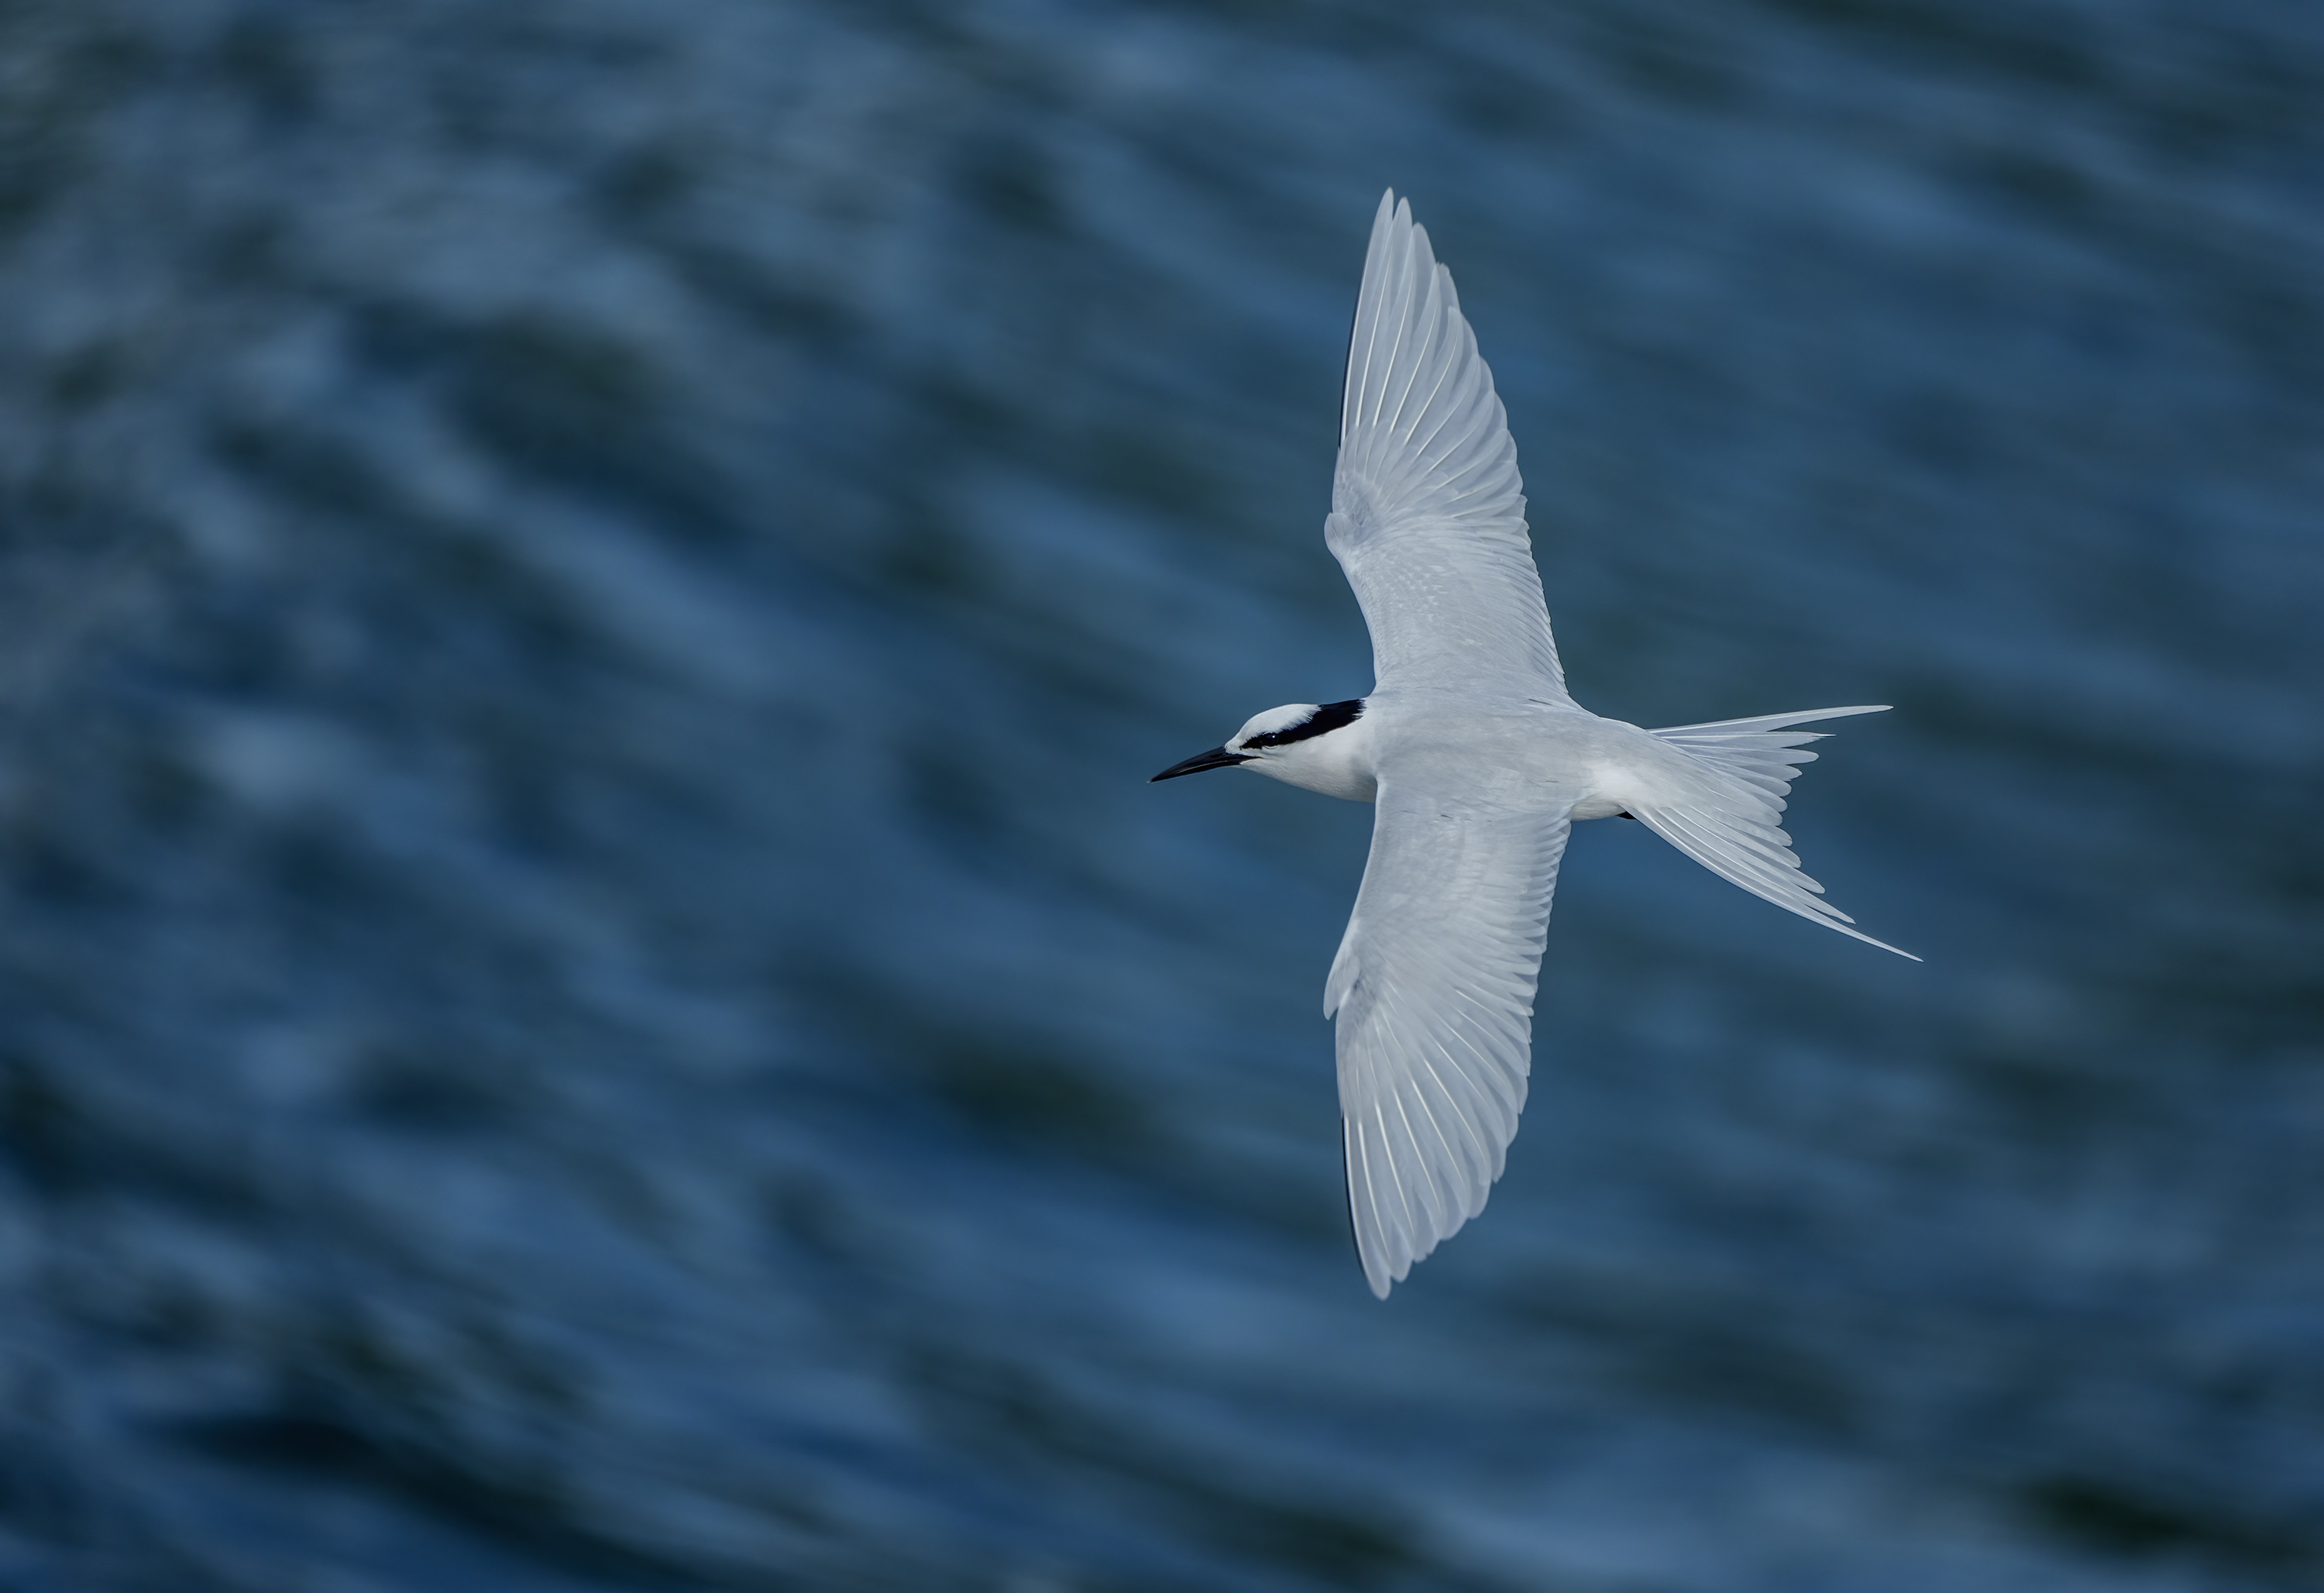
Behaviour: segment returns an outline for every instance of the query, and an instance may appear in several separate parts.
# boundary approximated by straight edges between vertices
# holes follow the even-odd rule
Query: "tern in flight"
[[[1339,456],[1324,537],[1356,594],[1373,641],[1376,688],[1359,700],[1277,707],[1254,716],[1224,745],[1165,769],[1154,781],[1237,766],[1301,788],[1377,805],[1369,858],[1350,922],[1325,983],[1323,1014],[1334,1018],[1348,1195],[1356,1246],[1370,1290],[1381,1296],[1481,1208],[1500,1172],[1527,1091],[1532,1012],[1554,882],[1572,820],[1632,818],[1727,881],[1818,923],[1909,958],[1858,931],[1802,870],[1779,824],[1791,783],[1819,735],[1797,726],[1881,710],[1877,706],[1822,709],[1653,730],[1590,713],[1568,694],[1528,538],[1514,444],[1489,373],[1426,235],[1392,192],[1383,196],[1370,238],[1346,369]]]

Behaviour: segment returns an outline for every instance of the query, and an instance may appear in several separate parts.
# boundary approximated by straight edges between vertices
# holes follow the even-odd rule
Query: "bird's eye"
[[[1365,705],[1361,699],[1320,706],[1299,722],[1277,730],[1250,736],[1242,742],[1244,748],[1271,747],[1292,744],[1317,736],[1345,727],[1360,718]]]

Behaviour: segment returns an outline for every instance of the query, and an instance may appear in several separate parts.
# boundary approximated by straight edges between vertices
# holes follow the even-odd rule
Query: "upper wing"
[[[1356,310],[1344,388],[1342,440],[1326,537],[1357,595],[1370,630],[1379,685],[1502,689],[1554,702],[1569,701],[1523,514],[1525,501],[1503,409],[1459,305],[1449,272],[1434,261],[1426,235],[1390,192],[1383,197],[1372,233]]]
[[[1383,784],[1369,861],[1354,911],[1327,983],[1325,1015],[1337,1014],[1338,1070],[1351,1211],[1359,1254],[1370,1285],[1379,1297],[1480,1209],[1499,1173],[1527,1091],[1531,1016],[1552,894],[1570,823],[1564,814],[1473,812]]]

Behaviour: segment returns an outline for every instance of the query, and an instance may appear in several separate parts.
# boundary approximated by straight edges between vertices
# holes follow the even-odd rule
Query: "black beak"
[[[1231,767],[1251,759],[1248,755],[1230,753],[1222,746],[1197,755],[1174,765],[1151,777],[1149,783],[1217,768]]]

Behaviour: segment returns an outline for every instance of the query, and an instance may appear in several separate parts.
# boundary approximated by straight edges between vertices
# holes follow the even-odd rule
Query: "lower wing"
[[[1481,1210],[1514,1134],[1527,1089],[1532,1010],[1552,896],[1570,825],[1565,814],[1480,812],[1384,783],[1379,796],[1371,850],[1355,908],[1326,986],[1325,1015],[1337,1015],[1337,1054],[1351,1213],[1358,1251],[1370,1288],[1381,1298],[1438,1244]]]

